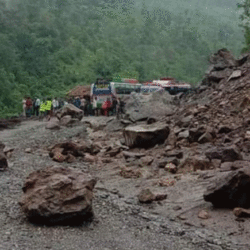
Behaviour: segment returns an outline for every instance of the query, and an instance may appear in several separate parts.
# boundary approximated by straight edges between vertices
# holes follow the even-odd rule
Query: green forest
[[[222,48],[226,48],[232,51],[235,56],[239,55],[245,45],[244,34],[244,27],[240,27],[240,11],[237,7],[237,0],[90,0],[0,0],[0,117],[19,115],[22,108],[21,101],[24,96],[39,97],[61,97],[73,86],[81,84],[89,84],[99,77],[116,77],[135,78],[140,81],[144,81],[166,76],[174,77],[178,80],[185,81],[195,85],[201,80],[207,68],[209,55]]]

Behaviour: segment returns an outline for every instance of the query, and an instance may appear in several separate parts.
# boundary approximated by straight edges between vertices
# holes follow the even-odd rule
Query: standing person
[[[32,100],[29,96],[26,101],[26,116],[29,117],[31,116],[32,108]]]
[[[52,101],[52,108],[51,113],[53,114],[55,112],[56,108],[56,102],[55,97]]]
[[[39,116],[39,111],[41,103],[39,98],[36,98],[35,105],[35,115],[38,116]]]
[[[83,98],[79,101],[81,102],[80,107],[80,109],[84,111],[85,102],[86,102],[85,98]]]
[[[60,97],[59,104],[59,108],[58,106],[59,109],[63,107],[64,105],[64,103],[62,99]]]
[[[48,115],[47,118],[48,121],[51,119],[52,113],[51,114],[52,110],[52,103],[51,98],[48,98],[46,105],[46,110]]]
[[[64,99],[64,105],[65,105],[69,104],[66,99],[65,101]]]
[[[55,100],[56,104],[56,110],[60,109],[59,108],[59,102],[56,96]]]
[[[43,119],[45,117],[46,107],[46,102],[44,97],[41,103],[40,102],[40,107],[39,112],[40,110],[39,120]]]
[[[104,110],[104,114],[105,116],[109,116],[109,112],[111,105],[111,103],[110,98],[107,98],[107,100],[103,102],[102,109]]]
[[[73,103],[74,106],[78,108],[80,108],[81,102],[79,97],[76,97]]]
[[[23,117],[26,117],[26,97],[24,97],[22,101],[23,111]]]
[[[87,116],[89,115],[89,102],[90,104],[89,99],[86,99],[85,105],[84,108],[84,115]]]
[[[55,97],[52,102],[52,108],[53,108],[51,112],[51,116],[59,107],[59,103],[56,97]]]
[[[95,96],[93,100],[93,106],[94,116],[98,116],[97,103],[97,97]]]
[[[32,101],[32,114],[34,117],[35,113],[35,104],[37,97],[35,97]]]
[[[117,100],[116,97],[113,97],[112,108],[112,115],[115,115],[116,113]]]

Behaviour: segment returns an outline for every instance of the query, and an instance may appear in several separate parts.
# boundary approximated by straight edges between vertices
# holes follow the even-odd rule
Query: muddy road
[[[238,249],[245,250],[250,249],[248,229],[245,222],[236,222],[230,211],[215,211],[203,201],[202,196],[207,184],[205,180],[198,180],[197,175],[187,174],[174,186],[166,187],[158,187],[153,184],[166,174],[158,176],[152,175],[150,169],[144,168],[141,178],[124,178],[119,174],[121,165],[126,163],[118,157],[113,158],[105,164],[100,161],[93,163],[88,163],[79,158],[73,163],[60,163],[61,165],[75,167],[91,173],[99,179],[95,188],[93,205],[95,216],[94,220],[78,227],[60,226],[47,226],[31,224],[21,211],[18,202],[22,194],[22,188],[24,181],[28,174],[45,166],[56,165],[49,156],[47,148],[55,143],[68,140],[89,139],[104,141],[115,141],[122,137],[120,132],[110,134],[102,130],[94,131],[89,129],[83,124],[69,128],[63,128],[57,131],[45,130],[46,122],[32,121],[23,122],[14,129],[0,130],[0,140],[8,147],[15,148],[9,160],[9,166],[8,170],[0,172],[0,249],[7,250],[16,249],[20,250],[47,249],[70,250],[80,249],[87,250],[125,250],[129,249],[138,250],[203,250]],[[164,201],[147,205],[143,205],[138,202],[137,195],[140,189],[148,187],[157,192],[167,192],[168,198]],[[209,222],[197,219],[197,214],[200,209],[208,209],[213,216]],[[26,148],[31,148],[31,153],[24,152]],[[158,156],[149,151],[154,158]],[[181,209],[175,209],[178,205]]]

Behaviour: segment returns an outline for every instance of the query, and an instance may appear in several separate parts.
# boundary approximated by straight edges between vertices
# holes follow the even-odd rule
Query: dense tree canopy
[[[142,81],[157,78],[163,76],[170,76],[195,84],[200,80],[206,69],[209,54],[223,47],[228,48],[238,55],[243,46],[243,35],[238,25],[238,17],[236,6],[237,0],[107,0],[38,0],[0,0],[0,116],[19,113],[21,106],[21,100],[24,95],[38,96],[43,97],[64,95],[66,91],[74,85],[92,83],[98,76],[109,77],[134,77]]]

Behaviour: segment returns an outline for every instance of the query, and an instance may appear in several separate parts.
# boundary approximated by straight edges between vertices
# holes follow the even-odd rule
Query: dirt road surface
[[[244,237],[237,241],[237,237],[232,238],[234,232],[230,232],[230,223],[228,230],[216,230],[212,228],[196,225],[193,213],[185,215],[193,221],[180,222],[171,208],[180,204],[186,212],[189,209],[203,204],[199,198],[205,187],[205,183],[201,181],[194,185],[186,185],[185,195],[191,201],[183,204],[183,193],[178,194],[176,189],[170,187],[168,200],[150,205],[139,205],[136,195],[140,187],[147,187],[149,181],[146,177],[142,180],[138,179],[125,179],[117,174],[118,165],[112,164],[103,166],[90,164],[79,160],[73,164],[62,163],[62,165],[74,167],[87,171],[99,179],[95,189],[95,195],[93,205],[95,216],[93,221],[77,227],[61,226],[53,226],[49,227],[29,223],[17,204],[21,196],[23,183],[28,174],[35,170],[55,164],[48,155],[47,147],[68,139],[73,140],[79,137],[88,138],[87,130],[84,125],[53,131],[45,130],[46,122],[28,121],[13,129],[0,131],[0,139],[6,146],[16,148],[9,160],[9,170],[0,173],[0,190],[1,194],[0,205],[0,250],[34,250],[41,249],[76,250],[80,249],[89,250],[193,250],[250,249],[250,245]],[[193,176],[185,176],[182,187],[186,183],[195,181]],[[25,153],[25,148],[31,148],[33,153]],[[243,226],[238,222],[240,226],[236,230],[239,234]]]

